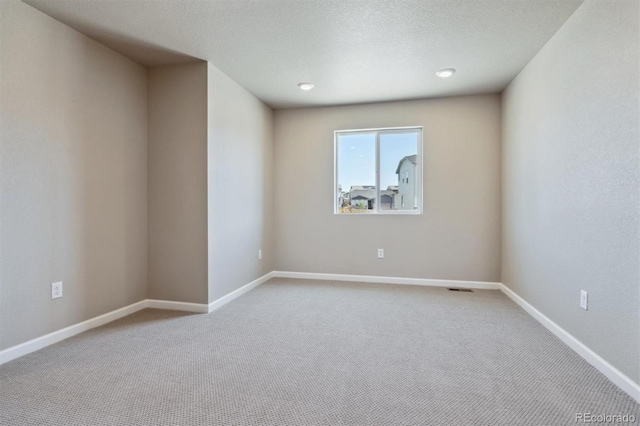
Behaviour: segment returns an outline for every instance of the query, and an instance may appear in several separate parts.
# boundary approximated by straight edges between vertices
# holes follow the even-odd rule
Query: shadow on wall
[[[114,50],[132,60],[146,67],[165,65],[172,65],[197,61],[202,59],[159,46],[152,43],[121,35],[102,28],[98,28],[67,19],[54,13],[49,16],[59,20],[74,29]],[[26,0],[25,3],[29,4],[30,2]],[[36,5],[31,5],[37,9]]]

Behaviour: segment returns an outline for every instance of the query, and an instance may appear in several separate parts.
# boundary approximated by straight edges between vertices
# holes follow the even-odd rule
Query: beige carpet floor
[[[449,292],[442,288],[274,279],[209,315],[153,310],[143,311],[0,366],[0,425],[467,425],[574,425],[576,413],[632,414],[640,419],[640,406],[501,293],[497,291]]]

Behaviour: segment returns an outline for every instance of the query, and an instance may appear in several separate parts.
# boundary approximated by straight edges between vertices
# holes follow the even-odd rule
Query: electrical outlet
[[[260,248],[258,251],[258,260],[262,260],[262,251]]]
[[[51,298],[54,299],[61,298],[63,295],[63,282],[54,282],[56,283],[52,283],[52,293]]]
[[[580,293],[580,307],[585,310],[588,310],[588,292],[581,290]]]
[[[384,258],[384,249],[378,249],[377,252],[377,257],[381,259]]]

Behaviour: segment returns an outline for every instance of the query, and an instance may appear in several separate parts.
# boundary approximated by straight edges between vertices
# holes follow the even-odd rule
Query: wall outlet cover
[[[52,283],[52,293],[51,298],[54,299],[61,298],[63,295],[63,282],[54,282],[56,283]]]
[[[580,307],[585,310],[588,310],[588,292],[581,290],[580,293]]]

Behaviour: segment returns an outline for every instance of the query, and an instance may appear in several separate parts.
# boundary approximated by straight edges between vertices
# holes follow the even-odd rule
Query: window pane
[[[419,164],[418,157],[419,131],[411,130],[412,131],[380,132],[380,184],[381,188],[380,195],[381,201],[380,210],[418,210],[418,192],[419,186],[417,181]]]
[[[337,135],[337,198],[338,213],[363,213],[375,211],[376,190],[375,186],[376,178],[376,168],[375,149],[376,139],[374,133],[347,133]]]

